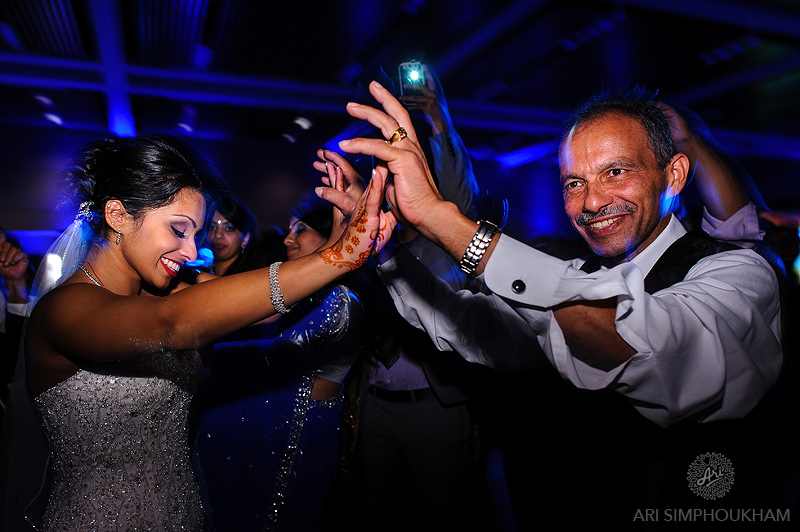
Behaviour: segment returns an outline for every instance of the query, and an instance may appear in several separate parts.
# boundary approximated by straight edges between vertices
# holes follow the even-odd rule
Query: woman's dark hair
[[[106,202],[114,198],[120,201],[127,212],[137,219],[146,212],[171,204],[178,193],[187,188],[195,189],[206,198],[206,217],[203,228],[214,211],[213,199],[227,189],[227,184],[210,162],[197,151],[179,138],[168,135],[145,135],[133,138],[110,137],[89,143],[75,155],[73,164],[65,171],[72,186],[73,198],[82,208],[96,237],[107,237],[112,230],[105,221],[104,210]]]
[[[333,217],[332,209],[331,205],[321,201],[316,201],[302,202],[289,211],[290,216],[299,219],[322,235],[326,239],[330,237],[332,231]]]
[[[564,133],[561,140],[561,146],[566,137],[573,128],[577,129],[609,114],[619,113],[635,119],[641,124],[647,134],[648,144],[655,156],[657,164],[660,170],[664,170],[677,152],[668,122],[659,108],[653,105],[654,97],[648,94],[645,88],[635,87],[610,92],[606,92],[596,95],[581,105],[571,116],[566,124]]]
[[[223,195],[216,199],[215,209],[239,231],[244,235],[249,233],[253,238],[257,229],[257,222],[255,217],[251,210],[232,195]]]
[[[227,271],[225,275],[232,273],[265,267],[275,262],[283,262],[287,260],[286,248],[283,242],[285,235],[283,231],[276,227],[269,227],[262,231],[259,231],[258,239],[252,236],[246,250],[241,255]]]

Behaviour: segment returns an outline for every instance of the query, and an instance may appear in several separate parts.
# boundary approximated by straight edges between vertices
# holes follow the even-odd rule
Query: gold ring
[[[398,127],[398,128],[386,142],[391,145],[407,137],[407,133],[403,127]]]

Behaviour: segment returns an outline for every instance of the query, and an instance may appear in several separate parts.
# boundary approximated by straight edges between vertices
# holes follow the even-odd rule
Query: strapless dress
[[[193,469],[189,441],[189,408],[202,371],[201,359],[196,352],[177,353],[159,352],[124,361],[96,363],[89,370],[85,367],[72,376],[37,396],[34,401],[51,451],[54,480],[43,522],[43,530],[119,530],[198,531],[204,528],[204,514],[198,484]]]

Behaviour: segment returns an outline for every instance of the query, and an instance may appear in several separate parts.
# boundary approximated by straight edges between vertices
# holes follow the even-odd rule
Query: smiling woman
[[[331,231],[331,210],[320,205],[313,206],[303,201],[290,212],[290,219],[289,230],[284,240],[288,258],[294,258],[307,255],[320,248],[329,238]]]
[[[31,396],[52,458],[53,485],[40,530],[112,530],[202,530],[205,516],[188,449],[188,410],[202,369],[197,349],[222,336],[286,309],[347,272],[318,253],[270,267],[216,279],[157,297],[146,295],[145,285],[170,292],[181,265],[197,257],[195,239],[207,222],[207,213],[214,212],[208,198],[225,191],[224,183],[197,154],[177,140],[163,135],[128,139],[110,138],[92,144],[80,152],[68,175],[80,206],[76,219],[56,244],[67,243],[57,254],[64,259],[59,279],[42,284],[28,323],[23,352],[28,373],[18,372],[13,393],[21,409]],[[30,439],[38,436],[24,423],[7,427],[5,466],[15,464],[6,475],[4,516],[8,529],[21,529],[23,520],[39,521],[35,515],[24,515],[43,484],[23,485],[22,477],[37,470]],[[393,229],[379,211],[383,186],[380,177],[363,193],[361,206],[351,221],[371,234],[346,259],[357,268],[360,255],[370,256],[381,233]],[[337,245],[339,238],[352,240],[353,229],[337,214],[337,230],[326,245]]]

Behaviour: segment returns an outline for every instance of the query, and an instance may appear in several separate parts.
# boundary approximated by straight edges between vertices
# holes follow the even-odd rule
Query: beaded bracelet
[[[278,313],[282,314],[286,314],[290,311],[285,305],[284,298],[279,286],[278,273],[278,269],[282,262],[274,262],[269,267],[270,300],[273,306]]]

